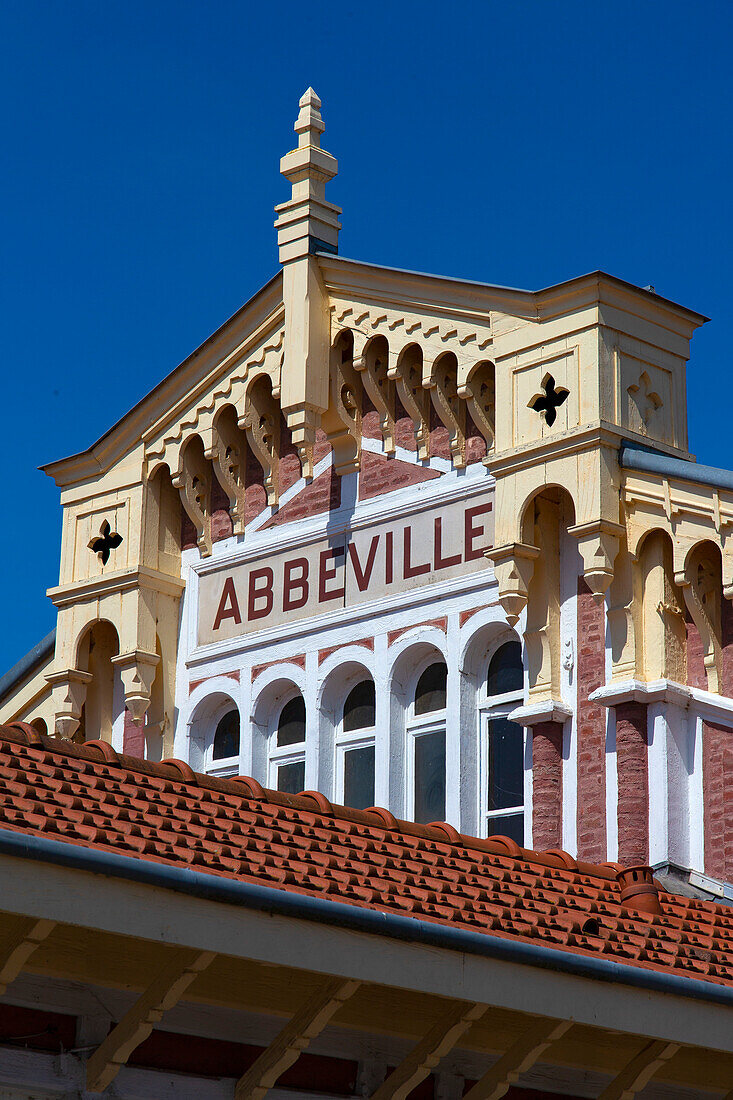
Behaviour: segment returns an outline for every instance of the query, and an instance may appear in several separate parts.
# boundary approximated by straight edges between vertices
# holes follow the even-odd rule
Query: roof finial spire
[[[338,166],[337,160],[321,147],[321,135],[325,129],[320,111],[321,100],[310,86],[299,100],[300,109],[294,128],[298,136],[298,147],[285,155],[280,161],[280,171],[293,186],[290,200],[276,207],[280,262],[284,263],[319,251],[336,253],[338,249],[339,215],[342,210],[325,199],[325,184],[337,174]]]

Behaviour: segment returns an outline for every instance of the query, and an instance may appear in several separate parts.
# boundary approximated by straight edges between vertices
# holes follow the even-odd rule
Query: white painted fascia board
[[[522,706],[512,711],[508,716],[509,720],[526,727],[530,727],[545,722],[555,722],[562,723],[573,716],[573,708],[562,700],[548,699]]]
[[[658,703],[668,703],[684,709],[690,709],[702,717],[721,722],[726,725],[733,726],[733,699],[717,695],[705,690],[684,685],[671,680],[660,679],[655,681],[646,682],[635,680],[622,681],[606,684],[589,695],[589,700],[607,707],[614,707],[627,702],[637,702],[645,704]]]
[[[700,872],[692,870],[690,871],[689,880],[691,885],[696,886],[710,893],[722,898],[733,900],[733,885],[728,884],[716,879],[714,879]]]
[[[557,1018],[561,1005],[577,1024],[733,1053],[733,1033],[725,1006],[649,989],[643,989],[505,960],[328,925],[172,892],[155,886],[17,858],[0,857],[0,887],[6,911],[127,936],[132,928],[140,939],[216,952],[224,955],[336,976],[542,1016]]]

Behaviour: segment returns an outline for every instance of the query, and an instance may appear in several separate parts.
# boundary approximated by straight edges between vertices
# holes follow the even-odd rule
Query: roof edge
[[[163,888],[212,901],[236,905],[273,915],[292,917],[439,948],[557,971],[576,976],[733,1007],[733,987],[594,957],[437,923],[276,889],[182,868],[88,848],[81,845],[0,829],[0,854],[43,862]]]
[[[50,632],[18,661],[4,674],[0,678],[0,704],[9,695],[13,688],[38,666],[49,653],[53,652],[55,647],[56,631],[55,626]]]
[[[71,464],[75,463],[80,464],[86,459],[90,468],[89,472],[96,473],[105,468],[98,458],[96,452],[137,415],[152,398],[161,396],[164,391],[180,373],[214,345],[226,332],[261,297],[273,290],[282,277],[282,269],[276,273],[184,359],[170,371],[146,394],[142,397],[119,419],[115,422],[93,443],[86,449],[41,465],[37,468],[55,480],[58,473]]]

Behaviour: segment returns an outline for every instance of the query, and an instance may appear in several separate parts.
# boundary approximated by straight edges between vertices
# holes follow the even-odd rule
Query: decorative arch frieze
[[[264,482],[268,505],[273,506],[277,505],[279,497],[278,470],[281,426],[281,410],[275,398],[270,377],[263,374],[256,377],[249,386],[246,395],[245,412],[239,419],[239,427],[244,429],[252,451],[263,470]]]
[[[341,475],[358,471],[360,465],[362,402],[362,377],[355,369],[353,359],[354,350],[353,335],[347,330],[342,330],[331,349],[330,360],[330,403],[327,411],[322,418],[322,426],[333,449],[335,471]]]
[[[212,550],[211,511],[210,505],[213,471],[210,463],[205,456],[202,440],[197,436],[192,436],[181,450],[179,464],[173,475],[173,485],[180,491],[183,508],[196,529],[198,545],[202,556],[210,556]]]
[[[396,449],[395,424],[395,384],[389,375],[389,343],[384,335],[368,337],[354,331],[352,335],[354,340],[353,363],[354,369],[360,374],[365,391],[378,413],[385,453],[389,456],[394,456]]]
[[[405,410],[413,422],[418,459],[425,462],[430,456],[430,392],[423,388],[423,374],[422,351],[417,343],[408,344],[394,359],[394,354],[390,349],[390,365],[387,376],[395,382],[398,394]]]
[[[457,373],[457,360],[454,352],[445,352],[432,362],[424,364],[424,374],[427,378],[426,387],[429,391],[433,406],[441,422],[447,427],[449,435],[449,446],[453,467],[459,470],[466,465],[466,404],[458,395]]]

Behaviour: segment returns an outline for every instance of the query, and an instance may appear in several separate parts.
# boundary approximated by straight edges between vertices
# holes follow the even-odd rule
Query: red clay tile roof
[[[166,864],[183,865],[214,875],[438,923],[728,985],[733,985],[733,912],[709,902],[660,893],[662,915],[652,916],[623,907],[614,865],[584,865],[563,852],[538,853],[522,849],[507,838],[478,839],[464,836],[445,823],[425,826],[399,821],[384,809],[359,811],[333,806],[318,792],[292,796],[264,789],[248,778],[223,779],[195,774],[187,764],[176,760],[155,763],[117,754],[107,742],[72,744],[38,734],[32,727],[17,723],[0,728],[0,827]]]

